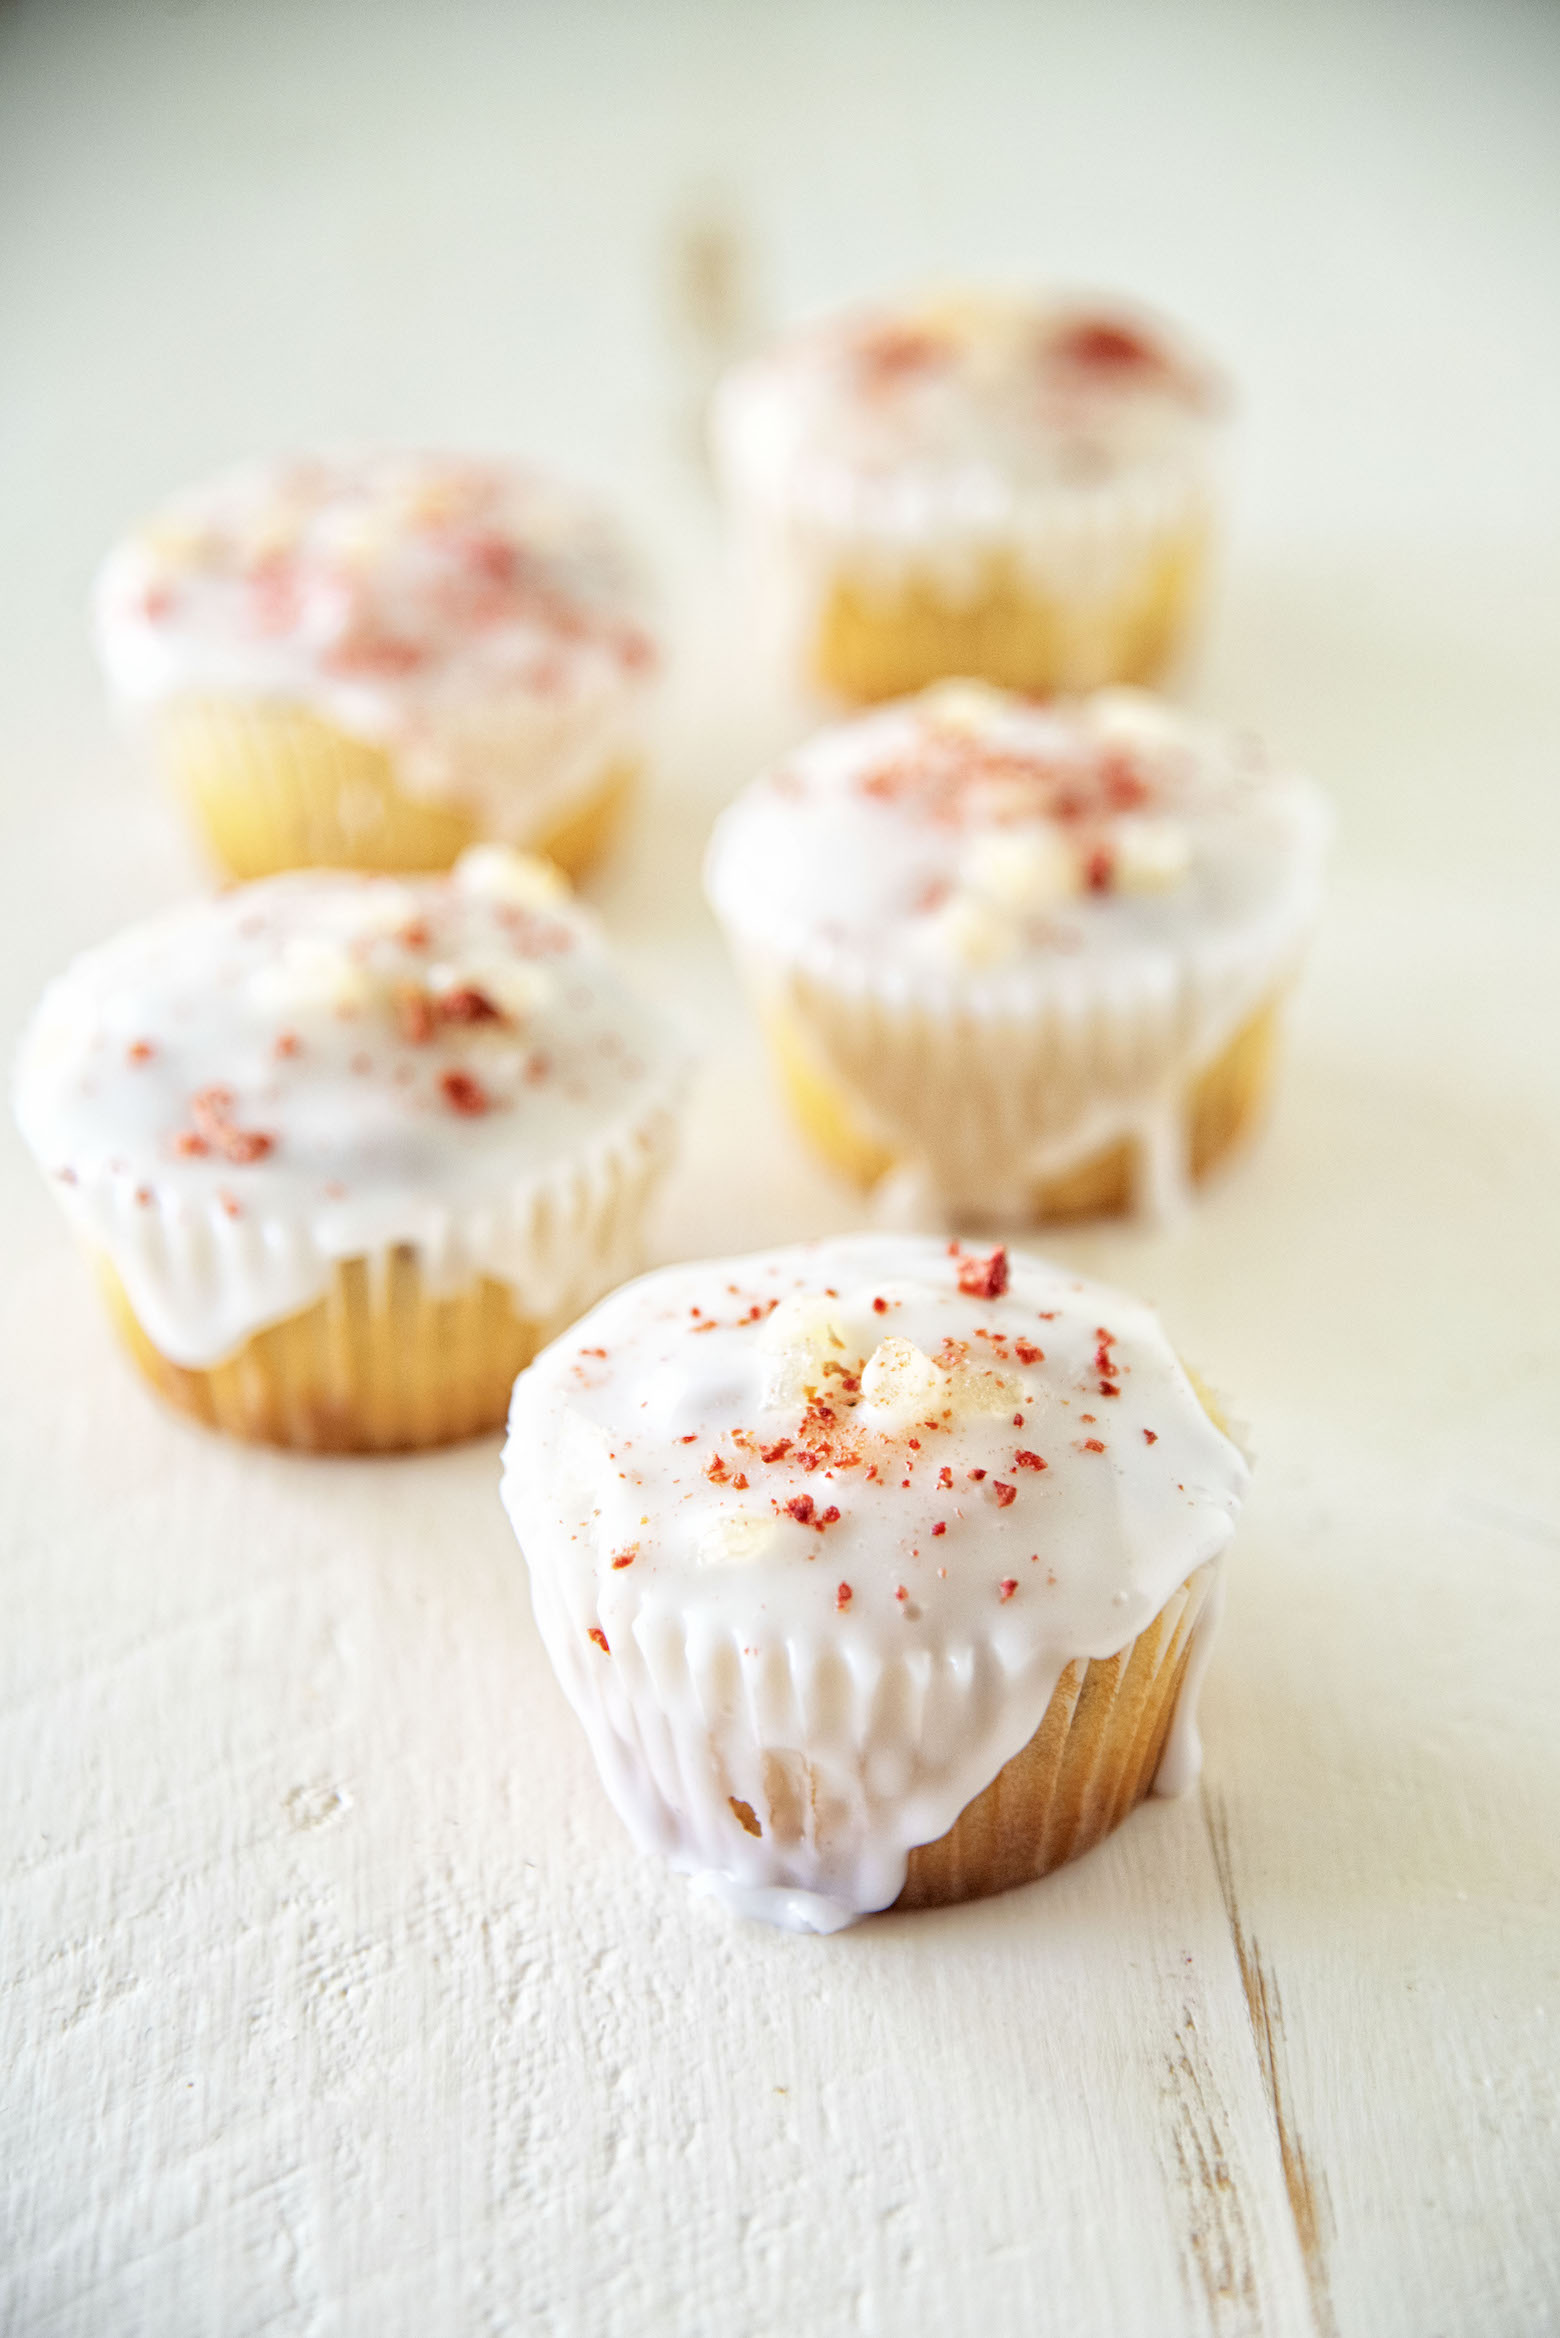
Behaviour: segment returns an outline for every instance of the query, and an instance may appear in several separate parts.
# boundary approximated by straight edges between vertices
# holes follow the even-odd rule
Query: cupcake
[[[427,1447],[500,1425],[516,1370],[599,1294],[639,1266],[641,1221],[670,1149],[680,1058],[657,1018],[640,1003],[554,869],[497,845],[469,851],[450,874],[412,881],[346,872],[298,872],[243,887],[137,927],[80,958],[48,991],[23,1043],[15,1084],[18,1120],[97,1272],[132,1354],[161,1394],[202,1421],[250,1439],[319,1450]]]
[[[713,412],[714,455],[754,584],[787,661],[808,685],[853,704],[892,698],[948,676],[969,675],[1038,695],[1159,679],[1181,644],[1200,597],[1215,513],[1214,462],[1227,400],[1221,377],[1177,332],[1109,302],[974,295],[849,313],[795,334],[737,366],[722,383]]]
[[[403,871],[448,867],[474,841],[496,839],[546,854],[575,875],[606,845],[640,765],[647,689],[656,661],[624,554],[606,521],[549,481],[514,467],[446,455],[384,452],[256,463],[181,496],[108,557],[96,587],[96,634],[112,692],[231,875],[248,879],[307,864]]]
[[[707,860],[707,890],[755,997],[794,1111],[818,1152],[863,1188],[900,1171],[952,1219],[1013,1223],[1126,1210],[1167,1213],[1250,1126],[1269,1083],[1278,1013],[1316,914],[1328,819],[1311,783],[1272,767],[1255,741],[1193,719],[1144,694],[1117,691],[1047,708],[969,683],[947,684],[819,735],[743,793],[718,822]]]
[[[616,1291],[520,1375],[511,1412],[503,1495],[529,1567],[536,1618],[563,1689],[584,1725],[607,1792],[633,1836],[748,1914],[826,1932],[877,1910],[968,1900],[1030,1880],[1093,1846],[1150,1791],[1180,1792],[1199,1771],[1195,1700],[1220,1602],[1220,1572],[1248,1475],[1146,1307],[1030,1256],[970,1253],[926,1237],[863,1235],[731,1261],[665,1268]]]

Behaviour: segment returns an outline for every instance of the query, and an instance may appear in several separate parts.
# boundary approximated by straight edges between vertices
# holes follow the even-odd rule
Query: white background
[[[1128,286],[1182,315],[1228,357],[1245,394],[1238,526],[1197,696],[1307,761],[1340,804],[1336,882],[1271,1131],[1173,1238],[1106,1228],[1055,1247],[1158,1298],[1174,1333],[1252,1421],[1260,1466],[1209,1696],[1203,1793],[1144,1813],[1078,1869],[1002,1901],[806,1941],[739,1927],[628,1851],[544,1664],[496,1487],[496,1442],[412,1462],[325,1464],[228,1448],[162,1415],[114,1356],[42,1182],[5,1141],[0,1366],[0,2328],[32,2338],[499,2333],[1308,2334],[1308,2338],[1529,2338],[1560,2329],[1560,1893],[1556,1882],[1560,1067],[1560,13],[1508,7],[964,6],[70,5],[0,15],[0,973],[7,1041],[67,953],[200,881],[194,853],[110,734],[81,626],[92,562],[167,488],[250,450],[358,434],[530,450],[615,493],[659,561],[678,657],[655,796],[597,896],[638,966],[702,1043],[706,1064],[658,1252],[742,1247],[849,1224],[853,1205],[804,1164],[781,1125],[694,881],[711,811],[798,720],[760,687],[726,594],[689,423],[708,358],[675,289],[690,222],[739,237],[759,322],[925,276],[1033,276]]]

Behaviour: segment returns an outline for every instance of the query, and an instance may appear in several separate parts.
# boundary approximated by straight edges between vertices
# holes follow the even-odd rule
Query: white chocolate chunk
[[[286,942],[279,957],[254,969],[246,985],[252,1003],[266,1013],[300,1017],[316,1013],[344,1014],[359,1011],[374,1001],[380,987],[346,945],[324,937],[295,935]]]
[[[881,1342],[870,1358],[862,1374],[860,1416],[864,1424],[879,1428],[902,1428],[942,1408],[948,1400],[949,1378],[920,1347],[893,1335]]]
[[[769,1555],[779,1540],[779,1524],[773,1512],[750,1509],[722,1510],[704,1522],[697,1545],[697,1554],[701,1564],[712,1566],[751,1564]]]
[[[1112,833],[1114,884],[1124,892],[1148,892],[1168,890],[1184,881],[1192,862],[1191,842],[1184,824],[1177,821],[1125,815],[1115,823]]]
[[[455,880],[463,890],[517,907],[535,910],[547,909],[569,896],[570,888],[564,875],[550,861],[497,844],[475,846],[462,855],[455,866]]]
[[[973,894],[960,891],[925,922],[925,939],[938,955],[971,968],[995,966],[1012,960],[1020,954],[1021,935],[1010,913]]]
[[[1182,746],[1186,735],[1186,719],[1169,702],[1148,692],[1127,688],[1112,688],[1095,693],[1086,703],[1086,719],[1090,730],[1104,743],[1149,751]]]
[[[1081,890],[1082,876],[1077,853],[1055,822],[1046,821],[989,830],[973,838],[962,856],[961,871],[966,887],[1005,907],[1022,911],[1044,908]]]
[[[1005,695],[986,683],[974,680],[950,680],[933,686],[923,694],[922,703],[931,721],[940,727],[978,736],[988,735],[999,727],[1007,708]]]
[[[805,1403],[844,1373],[858,1373],[861,1362],[860,1349],[849,1340],[834,1303],[809,1294],[786,1299],[774,1310],[762,1328],[761,1343],[769,1358],[765,1391],[767,1403]]]

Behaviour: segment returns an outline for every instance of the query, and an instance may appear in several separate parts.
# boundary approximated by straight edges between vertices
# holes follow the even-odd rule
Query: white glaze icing
[[[1012,1254],[1005,1291],[978,1297],[982,1263],[922,1236],[867,1234],[736,1260],[666,1268],[619,1289],[541,1355],[516,1383],[502,1495],[529,1565],[537,1620],[559,1678],[586,1729],[606,1790],[634,1837],[753,1916],[825,1931],[894,1902],[914,1844],[936,1840],[1034,1733],[1068,1662],[1114,1654],[1145,1628],[1198,1569],[1219,1566],[1244,1494],[1246,1463],[1206,1414],[1150,1309],[1031,1256]],[[1191,1676],[1162,1781],[1181,1789],[1196,1772]],[[1213,1626],[1211,1600],[1198,1627],[1203,1658]]]
[[[781,1011],[895,1158],[916,1166],[955,1210],[1021,1214],[1038,1180],[1064,1172],[1126,1136],[1139,1147],[1139,1206],[1163,1212],[1178,1205],[1185,1169],[1183,1115],[1189,1078],[1289,979],[1316,915],[1329,816],[1310,782],[1273,767],[1255,741],[1197,720],[1144,693],[1116,691],[1046,707],[976,684],[956,682],[824,731],[751,786],[720,819],[705,869],[711,900],[760,999]]]
[[[377,451],[253,463],[179,496],[107,558],[95,589],[96,632],[109,682],[127,711],[144,716],[175,699],[261,700],[305,707],[350,736],[387,749],[406,793],[469,810],[490,834],[520,841],[538,834],[613,763],[637,756],[656,653],[642,622],[641,597],[620,542],[601,515],[553,482],[514,466],[442,454]]]
[[[47,992],[20,1049],[14,1098],[21,1127],[83,1242],[112,1261],[140,1323],[164,1355],[191,1368],[214,1365],[261,1327],[287,1318],[325,1294],[336,1261],[413,1244],[430,1291],[452,1292],[485,1275],[509,1285],[526,1316],[550,1322],[636,1268],[644,1202],[669,1153],[682,1054],[624,980],[595,925],[549,866],[495,845],[469,851],[448,876],[412,880],[307,870],[236,889],[134,928],[82,956]]]
[[[713,454],[771,628],[793,649],[815,620],[823,594],[841,571],[888,589],[930,570],[950,600],[978,593],[993,548],[1017,558],[1045,591],[1063,596],[1079,613],[1111,603],[1164,543],[1208,527],[1226,388],[1212,367],[1169,327],[1109,301],[976,294],[847,313],[790,335],[734,368],[721,385],[712,411]],[[1109,676],[1092,669],[1086,630],[1073,648],[1080,687]]]

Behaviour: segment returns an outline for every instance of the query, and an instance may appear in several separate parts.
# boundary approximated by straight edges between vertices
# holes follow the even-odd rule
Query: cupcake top
[[[714,906],[739,942],[902,997],[960,995],[995,1007],[1097,982],[1130,966],[1142,975],[1194,952],[1235,981],[1249,965],[1270,981],[1274,952],[1304,932],[1315,910],[1328,820],[1312,784],[1273,766],[1255,739],[1215,728],[1141,692],[1115,691],[1045,706],[975,683],[948,683],[819,734],[750,787],[717,824],[706,874]]]
[[[936,514],[997,525],[1011,517],[1015,499],[1094,488],[1130,473],[1185,465],[1227,403],[1221,377],[1170,328],[1114,304],[1056,298],[972,295],[847,313],[786,337],[732,371],[719,393],[715,417],[717,453],[737,491],[780,507],[897,532]]]
[[[913,1844],[936,1839],[1034,1733],[1065,1665],[1121,1649],[1229,1539],[1248,1475],[1239,1452],[1211,1421],[1148,1308],[1035,1258],[909,1236],[862,1235],[753,1257],[664,1269],[614,1292],[520,1376],[512,1410],[504,1496],[530,1567],[539,1622],[618,1808],[637,1836],[771,1919],[823,1930],[894,1900]],[[783,1801],[789,1784],[813,1821],[765,1833],[752,1814]],[[1196,1762],[1189,1714],[1177,1763]]]
[[[178,909],[88,952],[50,987],[24,1040],[16,1073],[16,1110],[25,1135],[87,1240],[110,1257],[154,1342],[179,1363],[212,1363],[253,1330],[317,1297],[333,1261],[401,1241],[422,1244],[430,1278],[478,1270],[509,1280],[528,1202],[561,1173],[580,1174],[663,1114],[678,1077],[679,1055],[660,1022],[631,992],[594,924],[548,865],[492,845],[468,852],[449,875],[412,881],[323,870],[286,874]]]
[[[232,695],[304,704],[354,736],[394,749],[403,781],[428,793],[471,785],[471,766],[507,722],[559,727],[612,711],[640,695],[657,658],[640,618],[638,590],[614,530],[592,509],[551,481],[518,467],[446,454],[384,451],[310,456],[246,465],[176,498],[108,557],[96,587],[96,624],[101,653],[114,690],[133,707],[185,694]]]

